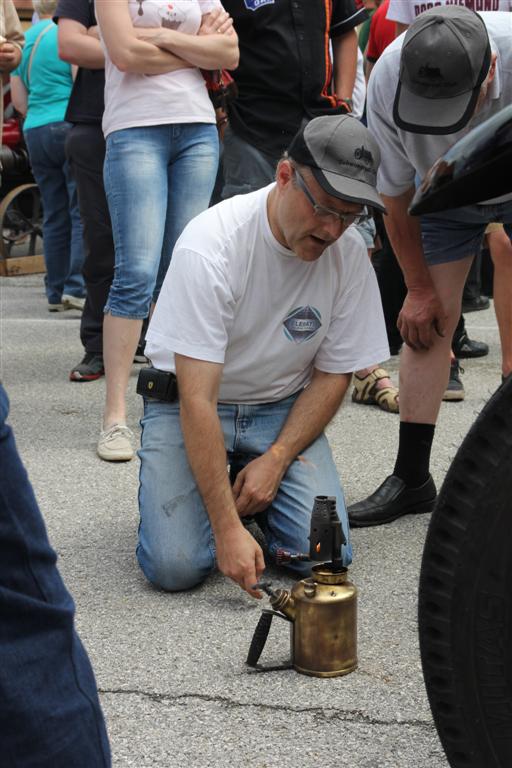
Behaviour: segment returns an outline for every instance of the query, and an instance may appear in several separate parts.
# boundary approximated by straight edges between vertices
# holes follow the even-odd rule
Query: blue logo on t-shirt
[[[297,343],[301,343],[309,340],[315,336],[322,325],[320,312],[316,308],[307,306],[296,308],[289,313],[283,322],[284,332],[288,339]]]
[[[244,0],[245,5],[248,10],[255,11],[264,6],[270,4],[274,4],[275,0]]]

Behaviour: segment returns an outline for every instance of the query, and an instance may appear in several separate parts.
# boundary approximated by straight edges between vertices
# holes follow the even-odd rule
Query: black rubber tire
[[[429,526],[422,562],[419,593],[419,625],[421,657],[426,687],[435,723],[450,765],[454,768],[512,768],[512,377],[508,378],[487,403],[464,440],[448,472]]]

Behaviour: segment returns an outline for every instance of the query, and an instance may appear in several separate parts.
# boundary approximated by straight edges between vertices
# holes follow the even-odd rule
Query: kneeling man
[[[265,568],[263,552],[240,518],[256,515],[272,559],[279,548],[307,552],[311,510],[316,494],[336,496],[339,514],[348,539],[348,523],[341,485],[324,429],[337,411],[350,384],[351,374],[390,356],[376,279],[362,238],[352,225],[368,215],[367,206],[385,210],[375,188],[380,151],[367,129],[352,116],[316,117],[298,132],[276,170],[276,182],[256,192],[232,198],[200,214],[186,228],[178,242],[148,331],[146,353],[155,368],[176,374],[178,394],[175,403],[146,398],[142,429],[138,560],[149,581],[169,591],[188,589],[202,582],[215,566],[255,597],[260,594],[252,588]],[[345,565],[352,560],[349,540],[342,552]],[[298,562],[296,570],[303,574],[306,564]]]

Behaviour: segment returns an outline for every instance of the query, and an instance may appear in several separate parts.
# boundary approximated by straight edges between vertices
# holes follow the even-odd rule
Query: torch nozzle
[[[301,553],[293,553],[285,549],[279,548],[276,553],[276,565],[282,565],[287,564],[291,562],[304,561],[310,561],[310,557],[309,554]]]

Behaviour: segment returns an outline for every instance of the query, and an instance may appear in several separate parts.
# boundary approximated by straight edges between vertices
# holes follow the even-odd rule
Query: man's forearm
[[[104,53],[100,42],[98,38],[91,35],[84,26],[70,19],[60,18],[58,26],[58,34],[59,58],[73,65],[89,69],[103,69],[105,64]]]
[[[351,30],[333,41],[334,81],[337,98],[352,98],[355,81],[357,65],[357,52],[358,40],[356,30]]]
[[[233,527],[240,527],[241,523],[235,504],[227,471],[226,452],[220,423],[215,405],[206,400],[196,398],[188,400],[182,399],[180,405],[181,422],[188,459],[209,516],[213,531],[216,537]]]
[[[269,450],[273,453],[276,459],[283,462],[285,470],[297,457],[306,448],[319,436],[336,413],[350,384],[351,374],[329,374],[315,370],[311,383],[297,398],[277,439]]]
[[[421,236],[421,226],[419,218],[410,216],[407,212],[415,190],[412,188],[398,197],[381,196],[389,214],[383,217],[388,236],[403,273],[406,284],[409,290],[433,285],[424,257]]]

